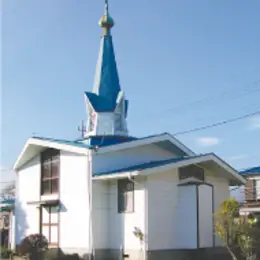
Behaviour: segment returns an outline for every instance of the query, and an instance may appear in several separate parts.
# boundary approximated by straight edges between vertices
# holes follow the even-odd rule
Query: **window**
[[[255,193],[255,198],[256,200],[260,200],[260,179],[254,179],[254,183]]]
[[[199,167],[195,165],[191,165],[186,167],[181,167],[179,170],[179,179],[182,180],[188,178],[195,178],[204,181],[204,169]]]
[[[58,193],[58,189],[59,177],[60,166],[59,151],[52,149],[48,149],[42,153],[42,157],[41,178],[41,193],[42,195]]]
[[[41,234],[45,236],[46,237],[48,241],[50,246],[58,246],[58,207],[56,206],[45,206],[41,208]]]
[[[93,110],[92,112],[90,112],[88,123],[88,131],[93,131],[95,128],[96,122],[97,116],[96,118],[96,114]]]
[[[118,131],[123,131],[123,124],[122,117],[121,113],[115,113],[115,129]]]
[[[118,180],[118,212],[121,213],[129,213],[134,212],[134,183],[128,179],[120,179],[122,180]]]

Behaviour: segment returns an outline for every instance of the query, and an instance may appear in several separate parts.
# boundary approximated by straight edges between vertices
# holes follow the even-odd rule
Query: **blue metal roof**
[[[107,171],[98,173],[94,173],[93,176],[100,176],[105,175],[116,174],[124,172],[134,171],[147,169],[165,165],[172,163],[177,163],[177,162],[186,160],[202,156],[203,155],[198,155],[198,156],[180,157],[164,160],[157,161],[153,161],[136,165],[131,166],[114,170],[110,171]]]
[[[1,204],[14,204],[15,202],[15,200],[13,199],[9,199],[5,200],[1,200],[0,203]]]
[[[240,170],[240,174],[244,175],[255,174],[260,174],[260,166],[256,166],[256,167],[249,168],[245,170],[241,171]]]
[[[118,96],[121,91],[118,73],[113,45],[112,36],[110,34],[102,36],[101,42],[99,56],[96,68],[95,83],[94,81],[93,93],[89,92],[84,92],[87,98],[96,112],[109,111],[114,111],[117,105],[117,100]],[[127,110],[128,105],[127,101],[125,101],[125,106]]]
[[[77,147],[83,148],[87,148],[87,149],[91,148],[91,146],[81,142],[77,141],[70,141],[61,139],[57,139],[42,137],[31,137],[34,139],[38,139],[40,140],[53,142],[61,144],[70,145]]]
[[[33,137],[34,139],[38,139],[40,140],[53,142],[61,144],[70,145],[77,147],[89,149],[93,148],[95,146],[103,147],[111,145],[115,145],[120,143],[127,142],[134,140],[138,140],[138,138],[132,137],[111,136],[110,136],[90,136],[90,137],[82,139],[71,141],[66,140],[62,139],[58,139],[42,137]]]
[[[79,140],[76,141],[79,142],[87,144],[91,146],[100,146],[104,147],[105,146],[114,145],[127,142],[134,140],[138,140],[138,138],[127,136],[129,137],[119,136],[89,136],[89,137]]]

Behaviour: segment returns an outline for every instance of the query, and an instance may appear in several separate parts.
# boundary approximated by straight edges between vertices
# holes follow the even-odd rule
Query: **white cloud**
[[[250,128],[253,129],[260,129],[260,116],[255,116],[249,119],[250,121]]]
[[[210,146],[218,145],[220,143],[220,139],[216,137],[201,137],[197,139],[197,143],[201,146],[209,147]]]

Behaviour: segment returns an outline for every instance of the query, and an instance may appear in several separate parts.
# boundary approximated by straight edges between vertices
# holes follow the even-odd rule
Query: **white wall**
[[[122,150],[108,153],[100,154],[94,154],[93,159],[93,173],[105,172],[130,166],[147,162],[160,160],[172,158],[176,156],[172,153],[160,148],[152,143],[151,145],[147,145],[139,146],[135,148],[127,149]]]
[[[148,234],[148,250],[169,249],[176,248],[177,238],[176,234],[177,228],[177,212],[178,208],[177,201],[178,196],[177,183],[178,178],[177,169],[171,169],[173,170],[166,171],[159,174],[155,174],[147,176],[147,195],[148,203],[147,210],[148,218],[146,223]]]
[[[89,213],[88,184],[88,160],[86,156],[80,155],[73,153],[61,151],[60,164],[60,198],[61,202],[60,221],[60,248],[65,252],[71,253],[76,248],[83,248],[87,251],[89,239]]]
[[[213,208],[212,201],[212,193],[213,191],[211,186],[207,185],[199,185],[198,188],[199,209],[199,247],[201,248],[212,247],[213,245],[213,221],[212,206]]]
[[[177,240],[176,242],[177,248],[184,249],[192,249],[197,248],[197,189],[196,185],[189,185],[185,186],[179,186],[178,189],[178,217],[176,218],[177,226],[177,233],[176,231]]]
[[[24,236],[34,233],[38,233],[40,229],[39,224],[39,209],[37,209],[35,205],[28,205],[27,202],[40,201],[40,156],[37,156],[24,165],[24,166],[17,174],[17,182],[15,210],[15,221],[16,225],[15,232],[15,238],[16,244],[19,244]]]
[[[207,175],[206,178],[206,182],[208,182],[213,185],[214,199],[214,211],[215,213],[218,209],[219,210],[221,203],[225,200],[229,198],[229,184],[228,180],[222,177],[213,176],[211,175]],[[215,240],[215,245],[217,246],[221,246],[222,244],[221,240],[220,239],[216,233]]]
[[[109,224],[109,219],[108,221],[109,213],[109,205],[108,186],[109,188],[108,182],[104,181],[96,180],[93,181],[93,185],[92,192],[93,190],[93,195],[92,202],[93,200],[92,208],[93,230],[93,240],[94,248],[97,249],[104,249],[109,248],[108,234]]]
[[[120,249],[124,248],[126,253],[129,252],[131,255],[131,250],[140,250],[140,244],[138,239],[133,235],[134,227],[139,227],[144,234],[145,232],[144,220],[145,208],[145,178],[136,177],[135,180],[140,184],[135,184],[134,199],[134,213],[118,213],[117,194],[117,181],[110,181],[109,186],[108,198],[109,200],[109,221],[108,226],[109,228],[108,233],[109,247],[112,249]]]

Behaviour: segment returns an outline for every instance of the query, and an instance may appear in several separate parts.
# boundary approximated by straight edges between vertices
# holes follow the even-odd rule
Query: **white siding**
[[[114,133],[114,113],[97,113],[97,126],[96,135],[113,135]]]
[[[63,151],[61,151],[60,166],[60,198],[61,202],[60,221],[60,246],[63,251],[69,250],[69,253],[73,252],[73,249],[78,248],[83,248],[87,251],[89,240],[89,210],[88,177],[88,161],[87,157]]]
[[[197,248],[197,189],[196,185],[190,185],[186,186],[178,186],[178,215],[177,219],[178,225],[176,236],[177,234],[177,248],[186,249],[192,249]]]
[[[40,156],[37,156],[28,162],[17,174],[17,182],[15,210],[15,219],[16,223],[15,232],[15,243],[19,244],[24,236],[34,233],[38,233],[40,228],[39,225],[39,209],[34,205],[28,205],[27,202],[40,201]]]
[[[158,146],[151,144],[153,145],[148,145],[140,146],[135,148],[127,149],[122,150],[108,153],[100,154],[94,154],[93,159],[93,173],[105,172],[111,170],[113,170],[131,166],[147,162],[173,158],[176,156],[172,153],[158,147]]]
[[[140,184],[135,184],[134,199],[134,213],[118,213],[117,194],[117,181],[111,181],[109,187],[109,225],[108,223],[109,230],[108,235],[109,245],[111,249],[120,249],[124,248],[126,253],[132,250],[140,250],[140,244],[138,239],[133,235],[134,227],[139,227],[144,234],[145,232],[144,220],[145,210],[145,180],[137,177],[135,180]]]
[[[200,185],[198,186],[199,206],[199,247],[204,248],[213,246],[213,227],[212,200],[212,187],[208,185]]]
[[[222,177],[218,177],[210,175],[211,176],[207,175],[209,176],[206,176],[206,181],[213,185],[214,199],[214,211],[215,213],[218,209],[219,210],[221,203],[225,200],[229,198],[229,181],[226,179]],[[220,246],[223,244],[217,234],[215,240],[215,244],[216,246]]]
[[[146,224],[148,232],[148,250],[171,249],[176,248],[177,238],[176,234],[177,224],[177,217],[176,213],[178,209],[177,200],[178,196],[177,183],[177,169],[173,169],[159,174],[149,175],[147,181],[148,192],[147,190],[148,206],[147,212],[148,216],[147,222]]]
[[[94,248],[97,249],[104,249],[109,248],[108,233],[109,222],[108,220],[109,212],[109,208],[108,201],[109,203],[108,190],[108,182],[104,181],[93,181],[93,187],[92,189],[93,193],[93,197],[92,199],[93,203],[92,210],[93,228],[93,232]]]

